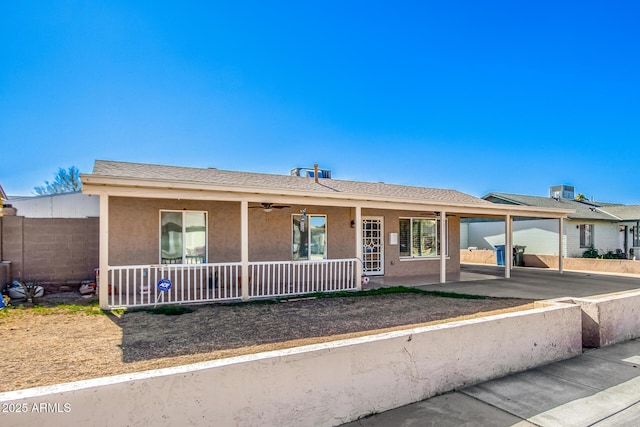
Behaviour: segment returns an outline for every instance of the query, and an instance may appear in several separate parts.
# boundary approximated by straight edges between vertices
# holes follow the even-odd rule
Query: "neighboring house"
[[[296,168],[289,176],[182,167],[106,161],[97,160],[92,174],[82,174],[83,193],[100,196],[100,282],[101,307],[148,305],[175,302],[196,302],[259,298],[361,288],[361,274],[391,277],[413,275],[434,276],[443,282],[460,271],[460,218],[477,217],[510,220],[514,216],[546,218],[562,221],[571,211],[564,209],[495,204],[458,191],[330,179],[330,171]]]
[[[99,198],[79,193],[65,193],[60,194],[26,197],[10,197],[4,200],[4,211],[0,223],[0,258],[7,271],[4,275],[0,274],[0,289],[6,282],[16,279],[24,281],[37,281],[44,286],[47,292],[67,290],[77,290],[83,281],[95,280],[94,270],[98,265],[98,252]]]
[[[7,196],[2,186],[0,184],[0,217],[4,216],[3,215],[4,202],[7,200]]]
[[[82,194],[81,192],[71,192],[46,195],[11,197],[10,201],[12,206],[16,209],[18,215],[28,218],[78,218],[99,217],[99,198],[94,196]]]
[[[563,228],[563,256],[568,257],[581,257],[585,251],[593,248],[604,254],[608,252],[622,254],[629,258],[633,257],[634,247],[640,247],[637,231],[640,227],[640,206],[630,206],[592,201],[581,197],[576,198],[573,186],[551,186],[549,197],[532,196],[502,193],[489,193],[482,198],[496,204],[548,208],[573,209],[574,213],[569,214]],[[558,233],[558,222],[532,218],[518,218],[513,225],[513,244],[525,246],[525,253],[543,255],[558,255],[559,246],[552,244]],[[460,248],[475,247],[482,249],[491,249],[499,244],[504,244],[504,226],[494,220],[487,221],[473,220],[463,221],[462,227],[465,238]]]

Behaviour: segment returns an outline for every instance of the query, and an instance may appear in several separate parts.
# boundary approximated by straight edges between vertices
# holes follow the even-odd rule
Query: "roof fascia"
[[[597,207],[595,207],[595,210],[610,216],[615,219],[619,221],[623,221],[621,220],[623,219],[601,208]]]
[[[471,214],[495,216],[529,216],[541,218],[566,218],[573,210],[549,208],[540,208],[518,205],[487,204],[486,206],[457,202],[444,202],[429,200],[422,201],[414,199],[347,193],[310,193],[306,191],[280,188],[260,188],[237,185],[223,185],[196,183],[177,183],[173,181],[128,179],[83,175],[83,193],[88,194],[148,198],[169,198],[203,200],[267,202],[327,205],[335,206],[394,209],[407,210],[448,211],[459,214]]]

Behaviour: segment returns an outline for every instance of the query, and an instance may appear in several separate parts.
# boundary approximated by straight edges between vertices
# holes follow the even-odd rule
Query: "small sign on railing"
[[[160,295],[156,294],[156,306],[158,303],[159,298],[162,302],[164,302],[164,298],[165,292],[169,291],[172,287],[172,283],[170,279],[164,278],[159,280],[157,284],[157,288],[160,292]]]
[[[158,290],[162,292],[168,291],[171,289],[172,285],[170,279],[169,279],[164,278],[160,280],[157,285]]]

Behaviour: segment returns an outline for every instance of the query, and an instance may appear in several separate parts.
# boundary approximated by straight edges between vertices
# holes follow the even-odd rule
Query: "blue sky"
[[[8,194],[28,194],[46,180],[51,181],[59,167],[77,166],[81,172],[90,172],[95,159],[103,159],[286,174],[292,168],[319,164],[339,178],[455,189],[478,196],[494,191],[546,196],[550,185],[571,184],[577,191],[601,201],[640,204],[640,1],[380,1],[266,2],[4,1],[0,18],[0,135],[1,151],[0,183]]]

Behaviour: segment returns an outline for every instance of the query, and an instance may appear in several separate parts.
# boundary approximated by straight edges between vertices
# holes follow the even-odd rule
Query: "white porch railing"
[[[241,263],[182,264],[139,265],[131,266],[109,266],[107,278],[100,277],[101,286],[108,286],[108,307],[135,307],[168,304],[181,304],[230,301],[242,299],[242,273]],[[249,262],[249,298],[259,298],[306,294],[320,292],[331,292],[356,289],[357,283],[355,275],[357,258],[349,259],[313,261]],[[162,279],[169,279],[172,287],[166,291],[159,291],[158,282]]]
[[[312,261],[249,262],[250,285],[249,292],[250,297],[272,297],[292,295],[299,295],[320,292],[332,292],[356,289],[357,284],[355,276],[357,258],[349,259]]]
[[[166,304],[211,302],[232,300],[241,298],[240,280],[241,270],[241,263],[210,263],[206,264],[169,264],[125,266],[110,266],[108,274],[108,307],[131,307]],[[169,279],[172,287],[167,291],[159,291],[157,284],[162,279]],[[101,276],[101,287],[104,282]]]

